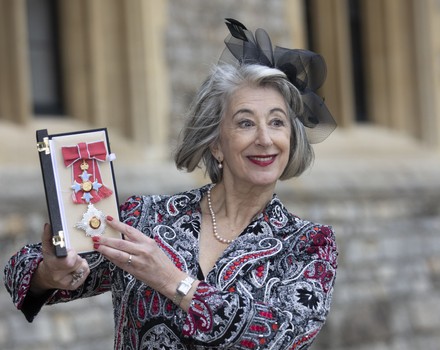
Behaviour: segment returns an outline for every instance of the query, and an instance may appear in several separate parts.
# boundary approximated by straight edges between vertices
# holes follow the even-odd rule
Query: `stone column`
[[[30,77],[28,57],[28,41],[26,17],[26,0],[0,0],[0,103],[0,119],[11,121],[17,123],[24,124],[30,120],[32,115],[32,107],[30,97]]]
[[[396,130],[412,135],[417,134],[417,127],[414,116],[416,115],[415,84],[416,77],[414,67],[415,57],[412,22],[412,15],[410,9],[410,5],[413,0],[388,0],[383,2],[385,15],[384,20],[384,31],[382,34],[386,39],[387,80],[392,83],[388,85],[389,91],[389,98],[388,102],[390,105],[389,122],[391,127]],[[418,5],[422,2],[416,1]]]
[[[348,11],[348,4],[346,0],[311,0],[312,12],[313,39],[316,47],[314,49],[323,55],[326,61],[328,70],[327,79],[321,92],[321,96],[324,97],[327,105],[340,126],[349,127],[354,123],[355,117],[353,84],[350,39],[350,33]]]
[[[307,35],[306,20],[304,4],[303,0],[285,0],[286,16],[286,23],[290,30],[292,40],[289,48],[303,48],[307,49]]]
[[[90,63],[88,57],[88,50],[86,38],[88,30],[88,19],[89,15],[85,9],[84,4],[85,0],[69,1],[71,0],[61,0],[59,4],[61,65],[63,80],[64,101],[67,115],[75,119],[88,122],[91,114],[91,102],[92,96],[90,80]]]
[[[414,117],[420,125],[420,136],[423,141],[440,151],[440,102],[439,98],[440,94],[440,38],[438,34],[440,31],[440,5],[438,1],[432,0],[426,0],[424,1],[415,1],[412,9],[414,16],[414,26],[415,30],[413,50],[416,52],[417,59],[415,69],[417,76],[417,84],[415,84],[415,93],[419,100],[419,112]]]
[[[375,123],[414,137],[420,137],[424,138],[420,121],[421,108],[424,103],[420,98],[420,90],[427,86],[418,86],[418,82],[424,84],[432,85],[432,77],[427,78],[426,74],[432,74],[436,65],[427,63],[433,58],[432,43],[429,38],[432,32],[428,32],[430,24],[434,17],[428,13],[430,1],[398,0],[383,1],[379,0],[363,0],[361,3],[364,16],[363,27],[365,46],[365,73],[367,98],[370,117]],[[420,73],[425,75],[422,79]],[[415,48],[420,46],[421,50]],[[426,79],[431,80],[430,84]]]
[[[364,62],[365,66],[364,68],[366,99],[368,108],[369,118],[374,124],[386,126],[390,124],[389,117],[391,110],[389,103],[390,82],[387,76],[386,39],[384,33],[386,29],[385,23],[386,21],[386,15],[384,11],[384,2],[381,0],[361,0],[361,12],[363,15],[362,27],[363,39]]]
[[[167,14],[167,1],[159,1],[133,0],[125,2],[125,21],[126,35],[125,39],[128,63],[127,80],[129,92],[128,101],[131,121],[130,134],[145,145],[145,153],[149,159],[166,157],[168,153],[169,113],[169,100],[168,73],[166,57],[165,29]]]

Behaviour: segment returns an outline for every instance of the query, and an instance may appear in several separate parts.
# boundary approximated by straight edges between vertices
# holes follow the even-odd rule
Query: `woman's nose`
[[[256,144],[260,146],[267,147],[272,145],[273,143],[272,138],[267,127],[263,126],[258,128],[256,140]]]

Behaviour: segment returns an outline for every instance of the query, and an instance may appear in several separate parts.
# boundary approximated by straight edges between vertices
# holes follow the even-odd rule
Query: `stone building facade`
[[[47,215],[34,137],[35,129],[48,128],[50,133],[108,126],[113,150],[117,156],[115,167],[120,200],[134,193],[171,193],[206,183],[202,173],[182,174],[174,169],[170,156],[184,113],[193,94],[223,49],[222,41],[227,33],[223,18],[232,17],[242,21],[251,29],[261,26],[269,32],[274,44],[287,47],[311,48],[324,55],[328,66],[328,78],[321,92],[339,124],[337,131],[324,143],[316,146],[316,161],[312,171],[297,179],[279,184],[278,193],[293,212],[305,218],[334,225],[340,250],[339,271],[332,310],[328,321],[313,350],[379,350],[440,349],[440,206],[440,102],[436,97],[440,92],[439,38],[440,8],[437,0],[228,0],[216,1],[194,0],[0,0],[0,266],[20,245],[38,240]],[[0,285],[0,348],[6,350],[41,349],[111,349],[113,339],[111,295],[46,308],[31,325],[16,311]],[[51,27],[40,26],[49,19]],[[38,51],[43,45],[52,50]]]
[[[223,18],[233,17],[243,21],[251,30],[261,26],[269,32],[275,45],[313,49],[325,57],[328,67],[328,78],[321,92],[341,127],[352,127],[362,122],[386,127],[411,136],[439,150],[440,140],[440,104],[435,97],[440,93],[438,56],[440,52],[440,38],[435,34],[439,29],[440,9],[437,0],[276,0],[268,2],[260,0],[226,1],[122,0],[0,0],[0,120],[23,126],[33,123],[35,114],[64,116],[68,127],[69,121],[79,121],[91,126],[107,126],[124,137],[140,143],[147,156],[166,158],[170,136],[174,136],[180,124],[179,120],[196,88],[221,53],[223,40],[227,32]]]

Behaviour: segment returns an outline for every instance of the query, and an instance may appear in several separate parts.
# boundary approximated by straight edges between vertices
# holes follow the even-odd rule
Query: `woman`
[[[31,322],[43,305],[73,300],[112,291],[115,311],[115,349],[268,349],[308,348],[324,323],[329,310],[335,277],[337,254],[333,231],[329,227],[305,221],[289,213],[274,193],[276,181],[300,175],[311,163],[313,154],[310,142],[321,141],[334,129],[334,122],[322,101],[312,91],[324,81],[325,66],[321,57],[311,52],[276,48],[274,53],[265,31],[257,29],[256,38],[240,23],[231,19],[226,23],[232,34],[226,40],[227,50],[199,91],[191,108],[175,158],[178,167],[191,171],[203,163],[212,183],[201,188],[170,196],[132,196],[121,208],[121,221],[107,216],[107,224],[124,234],[125,241],[102,236],[93,238],[95,253],[82,257],[70,250],[66,258],[56,258],[52,252],[50,226],[45,226],[42,243],[25,247],[11,259],[5,270],[6,286],[17,306]],[[235,62],[227,63],[227,53],[232,53]],[[306,68],[297,62],[308,63]]]

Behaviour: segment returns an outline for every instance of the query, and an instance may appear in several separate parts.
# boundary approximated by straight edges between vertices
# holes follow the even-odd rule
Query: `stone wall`
[[[171,115],[174,120],[171,131],[172,140],[181,129],[182,120],[179,116],[183,115],[195,92],[206,76],[213,64],[217,63],[225,46],[223,42],[228,32],[224,19],[232,17],[244,23],[252,32],[259,27],[265,28],[268,32],[274,45],[286,46],[290,39],[287,24],[284,20],[286,16],[285,0],[263,1],[259,0],[241,1],[232,0],[216,1],[192,0],[189,6],[186,1],[170,1],[168,27],[166,40],[168,64],[170,69],[170,83],[173,100],[171,108]]]
[[[324,153],[330,158],[319,158],[311,174],[299,179],[289,197],[293,207],[300,207],[306,217],[330,223],[335,227],[340,254],[339,267],[332,309],[327,323],[313,348],[333,350],[379,350],[440,349],[440,293],[438,288],[440,279],[440,163],[438,155],[429,153],[410,144],[404,146],[394,138],[375,130],[370,134],[354,132],[355,137],[346,139],[336,147],[331,143],[339,140],[328,140],[330,148]]]

